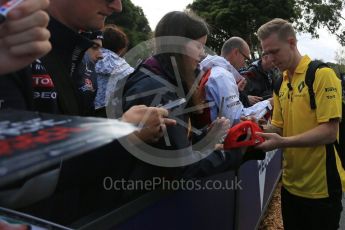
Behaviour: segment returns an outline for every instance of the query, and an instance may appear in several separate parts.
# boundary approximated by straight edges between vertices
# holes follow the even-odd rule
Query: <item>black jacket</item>
[[[95,90],[83,90],[86,83],[89,85],[97,82],[93,79],[87,79],[85,67],[82,62],[85,51],[93,45],[93,42],[67,27],[51,17],[48,27],[51,34],[50,40],[52,45],[52,50],[44,57],[36,61],[29,67],[24,70],[4,76],[0,76],[0,108],[8,108],[30,110],[55,114],[78,115],[85,116],[90,115],[94,115],[93,102],[95,95]]]
[[[268,97],[272,97],[273,87],[274,82],[279,75],[279,74],[278,70],[273,69],[269,71],[264,71],[261,64],[261,60],[259,60],[254,62],[242,73],[246,76],[247,80],[247,84],[245,88],[245,93],[248,95],[264,97],[265,97],[266,100]]]
[[[88,76],[85,66],[82,60],[87,49],[93,46],[93,42],[92,41],[62,24],[53,18],[51,18],[48,28],[51,34],[52,51],[42,59],[43,64],[47,70],[53,81],[58,97],[58,105],[61,113],[70,115],[93,116],[94,114],[93,102],[96,92],[96,80]]]
[[[4,75],[6,76],[0,76],[0,110],[9,108],[23,110],[33,110],[34,107],[33,100],[32,82],[31,75],[31,68],[27,68],[22,70],[15,73]]]
[[[163,105],[169,102],[180,98],[172,87],[177,85],[175,79],[169,70],[171,66],[165,64],[160,56],[155,56],[137,68],[135,72],[129,76],[124,86],[122,103],[123,107],[123,111],[127,111],[131,106],[143,104],[149,106],[154,106]],[[242,158],[242,154],[238,151],[228,152],[224,153],[220,151],[215,151],[207,157],[195,163],[184,167],[166,168],[155,166],[142,162],[138,161],[142,168],[135,167],[134,175],[164,176],[190,178],[203,177],[229,170],[237,168],[241,164]],[[189,137],[188,129],[179,122],[175,126],[167,127],[167,131],[171,145],[167,147],[163,137],[158,142],[151,146],[164,150],[174,150],[188,148],[192,148],[193,141]],[[189,124],[190,115],[188,113],[177,116],[184,124]],[[141,96],[138,94],[153,91],[152,95]],[[150,76],[148,72],[153,73],[154,76]],[[134,100],[127,99],[134,96]]]

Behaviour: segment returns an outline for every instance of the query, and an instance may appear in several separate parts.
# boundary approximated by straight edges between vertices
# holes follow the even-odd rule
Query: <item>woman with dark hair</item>
[[[170,109],[170,113],[177,122],[176,126],[165,127],[163,121],[162,128],[165,135],[155,143],[150,145],[143,143],[137,148],[125,142],[125,148],[142,160],[137,162],[133,175],[138,178],[150,176],[169,176],[173,178],[179,176],[187,178],[205,176],[231,169],[238,167],[242,160],[241,150],[230,152],[215,150],[215,146],[220,140],[228,128],[228,121],[223,118],[218,120],[208,133],[191,128],[190,111],[199,111],[201,101],[196,89],[200,79],[196,75],[198,64],[204,55],[204,47],[209,31],[206,23],[200,18],[190,12],[179,12],[175,11],[167,14],[161,19],[156,28],[154,38],[155,54],[143,62],[127,79],[123,89],[122,100],[123,111],[127,111],[131,106],[142,104],[149,106],[163,106],[172,101],[186,101],[185,105]],[[226,130],[216,131],[220,126],[224,126]]]
[[[103,29],[103,34],[104,38],[103,43],[103,47],[115,53],[119,56],[122,57],[127,50],[129,43],[129,42],[128,38],[125,32],[117,26],[113,24],[107,24]]]

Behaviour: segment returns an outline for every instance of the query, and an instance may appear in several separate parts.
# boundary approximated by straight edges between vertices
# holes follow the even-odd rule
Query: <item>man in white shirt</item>
[[[266,111],[272,109],[271,100],[267,100],[260,102],[249,108],[245,108],[239,98],[239,91],[237,83],[242,80],[243,77],[238,73],[237,68],[241,68],[245,63],[250,52],[247,43],[242,39],[234,36],[225,42],[222,49],[222,56],[207,56],[200,64],[202,70],[205,71],[210,70],[209,78],[205,85],[205,99],[207,102],[211,102],[212,106],[210,106],[210,117],[211,121],[215,120],[219,114],[229,119],[231,126],[238,122],[241,116],[253,116],[259,119]],[[231,60],[235,64],[230,64]]]

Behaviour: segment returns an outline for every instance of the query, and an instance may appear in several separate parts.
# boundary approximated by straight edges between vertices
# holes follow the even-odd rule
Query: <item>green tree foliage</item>
[[[337,64],[341,65],[345,65],[345,48],[343,48],[338,50],[337,50],[335,55],[335,59],[337,63]]]
[[[213,1],[205,0],[197,0],[188,6],[188,8],[194,11],[206,20],[210,25],[212,34],[210,37],[207,45],[217,52],[220,52],[221,47],[225,40],[232,36],[239,36],[246,40],[251,47],[252,50],[257,50],[258,44],[255,34],[259,26],[271,19],[279,16],[280,17],[292,20],[297,17],[293,7],[294,2],[290,0],[217,0]]]
[[[338,77],[339,78],[340,78],[340,74],[343,73],[345,73],[345,65],[344,65],[333,63],[327,62],[329,63],[325,63],[333,69]]]
[[[330,0],[326,1],[316,0],[216,0],[212,1],[206,0],[196,0],[186,7],[194,11],[208,22],[211,28],[212,33],[207,45],[219,53],[222,45],[225,40],[232,36],[239,36],[245,39],[250,46],[253,52],[259,50],[259,45],[256,36],[257,29],[264,23],[274,18],[278,17],[286,19],[295,23],[296,28],[300,31],[311,33],[314,37],[317,36],[317,29],[323,25],[330,29],[338,27],[341,19],[341,10],[344,6],[343,0]],[[345,30],[342,38],[345,39]],[[341,35],[341,31],[338,33]]]
[[[300,13],[297,22],[297,30],[309,33],[314,37],[318,38],[317,29],[323,27],[327,29],[331,33],[335,35],[342,46],[345,46],[345,20],[344,15],[345,11],[343,10],[345,6],[345,0],[307,0],[309,1],[301,0],[296,0],[296,11]]]
[[[147,40],[151,38],[151,29],[149,25],[148,21],[141,7],[136,6],[129,0],[122,0],[123,10],[121,13],[115,13],[110,16],[106,19],[106,24],[114,24],[122,28],[127,35],[129,39],[130,44],[129,45],[129,49],[135,46],[139,43],[143,41]]]
[[[340,77],[340,73],[345,73],[345,49],[343,48],[338,50],[337,50],[335,55],[335,59],[336,63],[333,63],[329,64],[335,71],[337,73],[338,77]]]

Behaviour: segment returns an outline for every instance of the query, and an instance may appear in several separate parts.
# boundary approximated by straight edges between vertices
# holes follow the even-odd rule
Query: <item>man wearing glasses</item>
[[[239,37],[232,37],[229,39],[223,44],[222,51],[221,55],[227,60],[228,60],[230,64],[234,66],[236,70],[233,74],[237,74],[236,72],[247,67],[251,64],[250,51],[249,45],[248,45],[246,41]],[[249,95],[245,94],[244,90],[247,84],[247,79],[242,80],[244,81],[237,81],[239,92],[240,101],[241,101],[244,107],[249,107],[252,105],[251,102],[252,96],[247,96]]]
[[[221,53],[221,56],[214,56],[208,55],[200,64],[201,69],[207,73],[204,77],[209,76],[204,88],[205,94],[205,100],[211,104],[209,109],[210,117],[209,115],[211,121],[215,120],[219,114],[229,119],[231,126],[239,121],[241,116],[250,116],[271,107],[271,100],[266,100],[258,103],[251,107],[245,108],[240,99],[240,95],[238,83],[246,80],[236,71],[246,65],[246,60],[249,60],[250,52],[249,46],[242,38],[236,37],[232,37],[224,43]],[[207,113],[206,109],[203,113]],[[202,120],[206,120],[203,117]]]
[[[238,70],[249,65],[251,61],[250,56],[250,49],[246,41],[239,37],[232,37],[226,41],[223,45],[221,53],[221,56],[228,60],[232,66],[234,66],[236,70]]]

